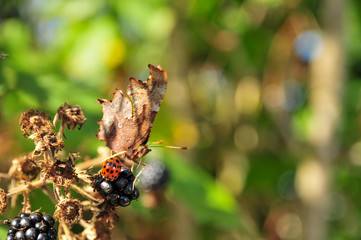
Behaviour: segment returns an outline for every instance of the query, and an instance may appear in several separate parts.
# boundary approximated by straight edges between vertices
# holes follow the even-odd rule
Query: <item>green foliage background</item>
[[[102,0],[62,0],[47,1],[43,0],[13,1],[0,0],[0,113],[0,172],[7,172],[13,158],[23,153],[32,151],[34,146],[30,140],[23,138],[18,127],[18,119],[22,112],[31,108],[44,110],[52,117],[62,102],[81,105],[88,120],[80,131],[66,131],[65,151],[78,152],[83,156],[95,157],[99,146],[105,145],[95,137],[98,127],[97,122],[101,117],[101,108],[95,98],[111,98],[114,89],[125,89],[131,76],[144,80],[148,77],[148,64],[159,65],[168,71],[169,83],[166,96],[153,128],[150,141],[163,140],[166,145],[188,146],[191,150],[180,152],[175,150],[155,149],[148,154],[148,159],[162,159],[171,172],[171,180],[163,201],[157,209],[149,209],[139,200],[130,207],[119,211],[120,221],[113,233],[115,239],[305,239],[307,225],[304,213],[305,202],[295,186],[299,167],[306,156],[315,152],[308,140],[308,128],[312,122],[312,108],[309,97],[312,87],[309,82],[312,63],[302,62],[293,50],[286,64],[277,66],[289,75],[281,81],[295,80],[297,97],[291,91],[284,103],[290,100],[291,106],[276,113],[267,107],[264,78],[272,61],[272,57],[283,54],[274,46],[285,26],[294,19],[293,28],[307,18],[308,28],[324,34],[323,10],[332,1],[272,0],[197,0],[181,1],[159,0],[130,1]],[[330,168],[329,213],[326,220],[328,239],[358,239],[361,235],[358,223],[361,218],[360,191],[360,129],[361,49],[359,44],[361,33],[361,4],[356,0],[344,3],[342,23],[344,48],[346,79],[342,84],[343,92],[340,121],[335,134],[339,150]],[[55,209],[40,190],[31,194],[32,207],[52,213]],[[18,205],[6,211],[2,219],[14,217],[22,209],[18,198]],[[0,225],[0,236],[5,236],[6,228]],[[0,185],[6,189],[8,182],[1,180]],[[286,128],[290,133],[288,137],[283,136]],[[295,39],[287,35],[292,46]],[[297,149],[289,147],[296,143]]]

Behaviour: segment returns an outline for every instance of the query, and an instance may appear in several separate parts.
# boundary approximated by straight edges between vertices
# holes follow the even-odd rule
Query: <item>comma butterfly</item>
[[[130,78],[130,83],[127,88],[127,92],[128,96],[124,96],[121,90],[117,90],[114,94],[113,100],[101,99],[96,99],[102,106],[103,118],[98,121],[100,128],[97,136],[99,140],[106,141],[106,146],[126,159],[132,160],[133,162],[138,163],[138,159],[146,155],[150,150],[146,145],[156,116],[158,112],[166,91],[167,83],[167,73],[159,65],[155,67],[149,64],[150,71],[150,75],[147,81],[138,81],[134,78]]]

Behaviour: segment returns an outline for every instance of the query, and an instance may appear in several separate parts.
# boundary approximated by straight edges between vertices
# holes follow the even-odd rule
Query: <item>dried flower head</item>
[[[75,129],[77,125],[79,125],[79,129],[82,127],[83,123],[87,120],[82,109],[79,105],[72,106],[67,103],[64,103],[58,108],[57,113],[56,119],[60,119],[62,124],[63,125],[68,127],[68,129],[73,130]]]
[[[51,119],[46,113],[38,111],[39,110],[29,110],[21,114],[20,120],[19,122],[21,130],[23,134],[23,136],[29,136],[32,134],[39,132],[45,132],[52,131],[53,125],[52,127]]]
[[[7,206],[7,197],[6,192],[2,189],[0,187],[0,214],[2,214],[6,208]]]
[[[52,131],[41,133],[34,135],[34,142],[36,146],[35,148],[35,152],[37,155],[47,150],[52,151],[50,152],[55,153],[60,150],[64,147],[64,143],[62,138],[57,135],[51,130]]]
[[[27,156],[22,156],[24,157],[17,158],[12,161],[12,166],[10,167],[9,174],[13,176],[18,180],[22,180],[31,181],[35,179],[38,175],[40,171],[40,169],[33,159]]]
[[[57,160],[52,164],[43,168],[41,174],[42,179],[44,179],[52,181],[55,185],[60,186],[67,188],[71,185],[73,181],[78,181],[78,178],[76,173],[75,172],[75,167],[73,161],[69,158],[67,161],[63,162],[64,161]]]
[[[77,223],[82,219],[83,215],[83,207],[80,201],[76,199],[75,199],[68,198],[61,201],[56,205],[56,209],[54,215],[54,216],[58,221],[67,225],[72,225]]]

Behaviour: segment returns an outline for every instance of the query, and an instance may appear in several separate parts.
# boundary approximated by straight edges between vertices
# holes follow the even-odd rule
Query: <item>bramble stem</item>
[[[7,195],[7,197],[11,197],[16,194],[18,194],[31,189],[39,187],[46,184],[48,182],[44,182],[43,180],[39,180],[32,182],[26,185],[16,188],[13,189],[11,193],[10,191]]]
[[[23,206],[22,212],[28,213],[26,212],[31,212],[31,208],[29,196],[29,192],[28,191],[24,191],[23,194],[24,197]]]
[[[0,173],[0,178],[12,178],[10,177],[12,176],[7,173]]]
[[[66,224],[62,224],[62,222],[60,225],[62,229],[63,229],[65,234],[68,239],[68,240],[72,240],[73,239],[71,235],[72,235],[70,230]]]
[[[88,161],[87,161],[80,163],[79,162],[76,166],[76,169],[81,170],[83,170],[91,167],[94,166],[100,165],[102,162],[103,158],[99,157],[96,158]]]
[[[55,186],[54,184],[54,190],[55,198],[59,201],[63,200],[64,198],[64,197],[59,186]]]
[[[85,197],[97,203],[99,202],[99,201],[86,192],[78,186],[74,184],[71,184],[71,187],[79,193]]]

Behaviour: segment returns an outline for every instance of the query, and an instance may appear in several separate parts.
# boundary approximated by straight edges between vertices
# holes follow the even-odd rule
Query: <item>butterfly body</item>
[[[115,180],[119,177],[121,170],[121,163],[119,158],[117,157],[112,157],[110,158],[105,160],[102,165],[101,174],[104,178],[107,178],[111,180]]]

